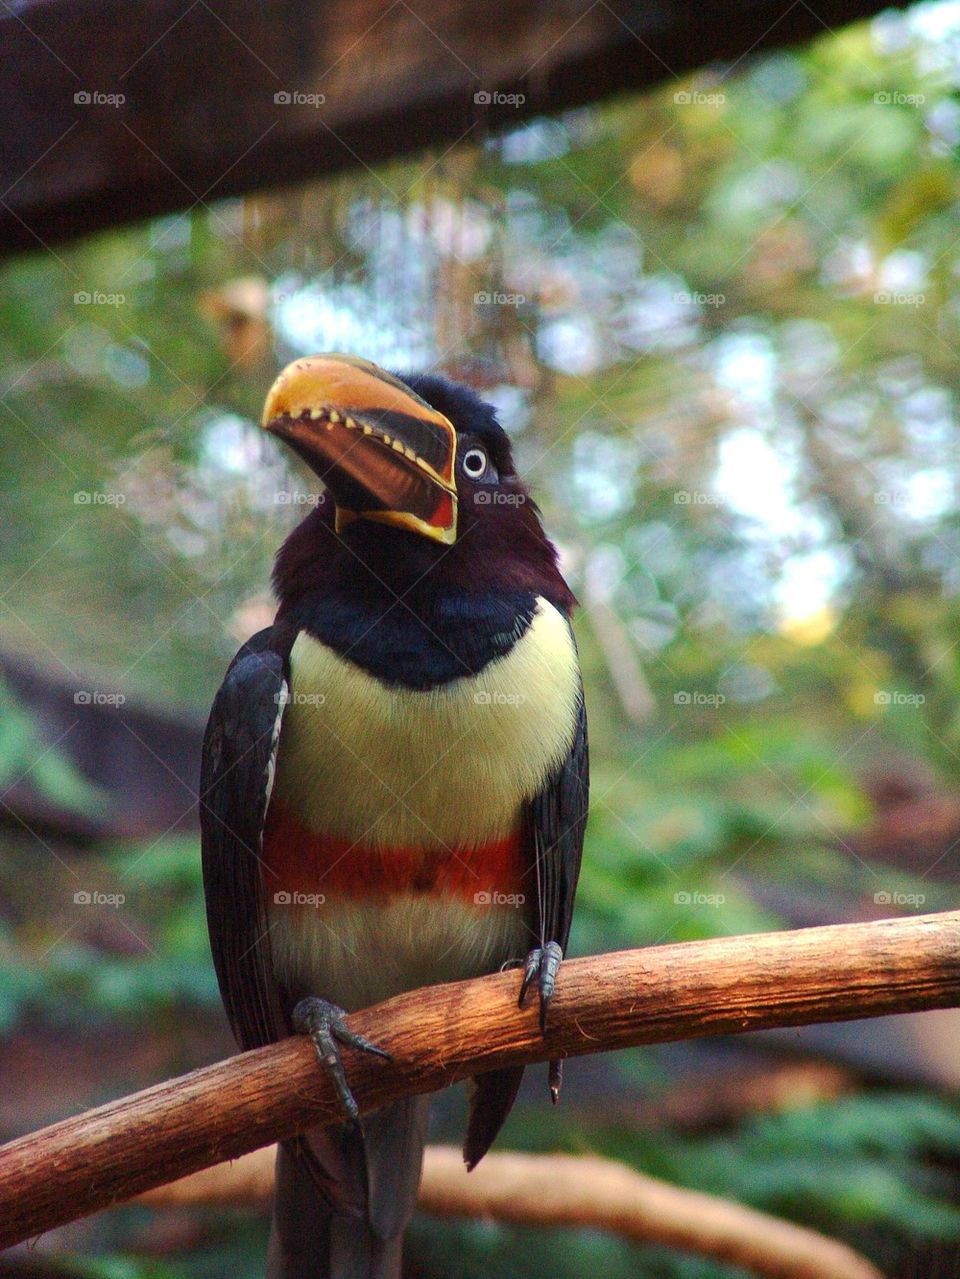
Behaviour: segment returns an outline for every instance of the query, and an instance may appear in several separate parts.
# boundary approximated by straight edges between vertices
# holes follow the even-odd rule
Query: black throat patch
[[[418,596],[378,598],[342,593],[304,598],[288,615],[289,621],[385,684],[425,691],[480,672],[491,662],[506,655],[527,630],[537,609],[537,599],[533,593],[495,594],[458,593],[434,598]]]

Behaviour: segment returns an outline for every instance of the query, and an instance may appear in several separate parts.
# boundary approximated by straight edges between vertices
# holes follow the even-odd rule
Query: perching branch
[[[394,1062],[349,1053],[347,1071],[362,1112],[409,1094],[428,1092],[492,1068],[672,1040],[960,1005],[960,911],[936,915],[739,937],[630,951],[565,962],[544,1038],[540,1036],[536,1003],[522,1010],[515,1007],[519,976],[512,972],[415,991],[349,1017],[349,1025],[393,1053]],[[306,1040],[295,1038],[232,1058],[59,1123],[0,1148],[0,1247],[7,1246],[182,1176],[291,1135],[309,1125],[337,1120],[335,1095]]]
[[[467,1172],[458,1149],[433,1145],[426,1150],[418,1201],[419,1210],[435,1216],[495,1220],[523,1225],[583,1227],[608,1231],[634,1242],[662,1245],[735,1265],[765,1279],[882,1279],[879,1270],[847,1246],[814,1231],[715,1196],[688,1190],[645,1175],[613,1160],[595,1156],[541,1155],[492,1151],[472,1174]],[[140,1201],[152,1207],[239,1206],[269,1202],[273,1193],[275,1148],[270,1147],[146,1193]]]

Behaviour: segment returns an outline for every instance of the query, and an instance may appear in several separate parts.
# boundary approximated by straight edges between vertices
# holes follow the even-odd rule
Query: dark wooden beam
[[[711,62],[735,62],[764,47],[807,39],[885,8],[874,0],[734,0],[692,6],[684,0],[484,0],[209,0],[0,0],[0,41],[5,69],[0,77],[0,253],[35,248],[117,224],[279,184],[288,184],[483,133],[538,113],[555,112],[626,90],[641,89]],[[520,94],[522,103],[496,98]]]

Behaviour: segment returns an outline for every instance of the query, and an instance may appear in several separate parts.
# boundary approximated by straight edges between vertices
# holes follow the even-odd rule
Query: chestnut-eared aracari
[[[384,1279],[399,1275],[402,1234],[415,1206],[425,1133],[427,1099],[409,1098],[357,1119],[339,1048],[380,1051],[348,1030],[343,1015],[420,986],[490,973],[517,962],[522,996],[536,990],[544,1019],[570,928],[587,808],[587,739],[582,687],[570,616],[575,603],[493,410],[472,391],[429,373],[399,378],[357,358],[335,354],[299,359],[282,372],[267,397],[262,426],[296,451],[323,484],[316,503],[278,552],[273,579],[279,605],[274,623],[240,648],[215,699],[204,743],[200,807],[205,895],[213,956],[227,1015],[241,1048],[250,1049],[298,1032],[309,1034],[338,1088],[345,1121],[281,1144],[268,1266],[270,1279]],[[464,1153],[470,1167],[488,1150],[514,1102],[523,1069],[509,1067],[475,1080]]]

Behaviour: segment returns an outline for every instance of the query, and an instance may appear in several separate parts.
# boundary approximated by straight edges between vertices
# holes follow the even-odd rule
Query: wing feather
[[[273,970],[268,924],[262,886],[262,832],[273,779],[278,742],[288,690],[285,656],[273,646],[277,637],[271,628],[253,637],[237,654],[214,700],[203,744],[201,773],[200,814],[203,873],[210,942],[223,1002],[235,1036],[243,1049],[263,1046],[289,1033]]]
[[[289,690],[289,651],[296,634],[278,626],[256,634],[237,654],[214,701],[203,745],[200,803],[203,874],[210,942],[223,1002],[235,1037],[243,1050],[263,1046],[290,1034],[290,999],[275,978],[263,881],[262,833],[274,777],[279,738]],[[363,1216],[369,1200],[366,1146],[358,1129],[337,1127],[313,1129],[284,1144],[288,1155],[309,1176],[329,1205],[348,1215]]]
[[[589,798],[589,771],[586,713],[581,687],[577,709],[577,725],[570,751],[562,764],[530,804],[528,820],[538,888],[537,921],[540,931],[539,942],[556,941],[566,951],[570,932],[576,888],[580,870]]]
[[[555,940],[565,952],[571,927],[575,894],[581,863],[589,795],[588,739],[585,705],[581,685],[576,712],[576,727],[568,756],[529,804],[527,815],[528,844],[535,874],[536,902],[529,921],[535,929],[539,946]],[[509,1114],[520,1085],[523,1067],[490,1072],[475,1078],[464,1150],[465,1161],[472,1168],[489,1148]]]

